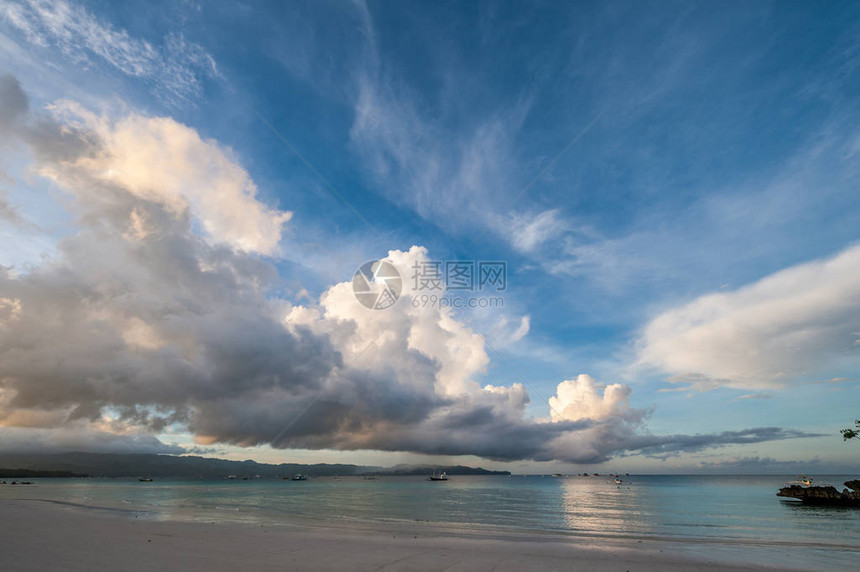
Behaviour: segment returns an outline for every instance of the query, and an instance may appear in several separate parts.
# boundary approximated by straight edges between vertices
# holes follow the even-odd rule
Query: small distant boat
[[[294,475],[291,479],[293,481],[303,481],[307,480],[307,476],[308,475],[299,473]]]
[[[139,482],[153,482],[154,479],[152,478],[139,478]]]
[[[227,478],[227,480],[236,480],[237,478],[237,476],[235,475],[229,475],[225,478]]]
[[[553,473],[552,476],[557,478],[565,476],[561,473]]]
[[[434,472],[429,475],[429,477],[428,477],[430,481],[447,481],[448,479],[447,472],[443,471],[444,472],[438,473]]]

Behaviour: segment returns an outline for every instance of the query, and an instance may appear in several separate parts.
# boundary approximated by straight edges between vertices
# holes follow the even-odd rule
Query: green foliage
[[[855,420],[855,429],[849,428],[840,430],[844,440],[848,440],[860,437],[860,420]]]

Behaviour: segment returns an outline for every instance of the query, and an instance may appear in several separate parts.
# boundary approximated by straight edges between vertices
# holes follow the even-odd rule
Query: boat
[[[299,473],[292,476],[291,480],[296,481],[303,481],[307,480],[307,476],[308,475]]]
[[[152,478],[139,478],[139,481],[142,482],[153,482],[154,479]]]
[[[447,481],[448,479],[447,472],[444,471],[439,473],[434,472],[429,475],[428,479],[431,481]]]
[[[236,480],[237,478],[237,476],[235,475],[229,475],[225,478],[228,480]]]

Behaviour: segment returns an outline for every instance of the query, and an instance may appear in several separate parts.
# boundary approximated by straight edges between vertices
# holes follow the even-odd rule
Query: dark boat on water
[[[443,472],[437,474],[435,472],[430,474],[428,478],[431,481],[447,481],[448,479],[447,473],[443,471]]]

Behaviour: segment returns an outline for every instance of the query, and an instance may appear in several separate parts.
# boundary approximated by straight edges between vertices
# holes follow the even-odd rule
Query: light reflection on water
[[[633,483],[627,481],[618,486],[613,481],[596,477],[586,478],[566,478],[560,479],[563,489],[565,521],[570,531],[612,534],[641,534],[646,535],[654,532],[647,519],[640,501],[640,487],[633,489]]]

